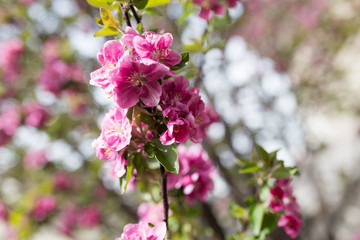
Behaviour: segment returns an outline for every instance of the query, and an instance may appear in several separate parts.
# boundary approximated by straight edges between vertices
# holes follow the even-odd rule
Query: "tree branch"
[[[127,26],[132,27],[130,20],[129,13],[128,15],[129,8],[127,7],[122,3],[120,3],[120,8],[125,19]]]
[[[162,197],[164,212],[164,216],[163,220],[166,224],[166,227],[169,232],[168,221],[169,205],[168,201],[167,188],[167,173],[165,169],[162,165],[160,165],[161,179]]]

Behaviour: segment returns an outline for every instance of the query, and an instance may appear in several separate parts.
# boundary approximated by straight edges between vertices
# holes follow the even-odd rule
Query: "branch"
[[[165,169],[162,165],[160,165],[161,179],[162,197],[164,212],[164,216],[163,220],[166,224],[167,231],[169,231],[168,222],[169,205],[168,201],[167,188],[167,173]]]
[[[125,19],[127,26],[132,27],[130,20],[129,13],[128,15],[129,8],[123,5],[125,4],[121,3],[120,2],[120,7],[123,15]]]
[[[203,217],[207,220],[209,224],[214,231],[214,232],[218,237],[219,240],[225,240],[225,235],[222,227],[221,227],[213,213],[213,212],[209,204],[205,202],[202,202],[203,213]]]
[[[140,24],[141,22],[141,17],[139,17],[133,5],[130,5],[130,9],[132,12],[136,20],[137,24]]]

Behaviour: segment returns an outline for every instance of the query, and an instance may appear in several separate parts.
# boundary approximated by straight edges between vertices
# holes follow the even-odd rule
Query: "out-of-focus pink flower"
[[[214,187],[212,176],[214,173],[215,167],[212,163],[207,154],[202,148],[201,145],[194,145],[189,148],[183,145],[179,145],[177,149],[178,150],[178,154],[180,169],[179,174],[169,174],[168,181],[168,189],[176,188],[178,189],[182,187],[187,201],[192,205],[198,197],[202,201],[207,201],[208,194]]]
[[[25,119],[25,123],[28,125],[35,127],[44,126],[44,125],[47,120],[49,116],[49,111],[43,106],[35,102],[32,102],[24,104]]]
[[[57,60],[53,61],[49,61],[45,62],[45,65],[43,70],[41,71],[39,79],[39,84],[47,91],[51,92],[55,95],[59,95],[63,89],[64,85],[69,81],[68,76],[68,66],[61,60]]]
[[[33,216],[36,221],[40,222],[46,219],[51,212],[55,209],[56,205],[56,200],[55,196],[49,195],[50,196],[46,196],[37,198],[33,207],[33,211],[32,209],[31,214]]]
[[[0,219],[5,220],[7,220],[8,212],[5,204],[0,200]]]
[[[199,15],[202,18],[208,21],[209,20],[212,18],[213,14],[214,13],[218,15],[224,15],[226,12],[226,10],[225,6],[219,4],[218,1],[219,0],[192,0],[193,2],[194,3],[200,6],[201,8]]]
[[[154,225],[155,225],[163,221],[163,204],[161,203],[156,204],[154,203],[149,203],[145,202],[141,204],[140,204],[138,208],[137,213],[140,218],[140,223],[146,224],[150,223]]]
[[[285,231],[291,238],[295,238],[299,235],[299,231],[302,225],[302,221],[298,213],[290,213],[288,214],[282,215],[279,221],[278,222],[278,226],[280,227],[284,227]]]
[[[101,220],[100,212],[97,207],[93,205],[89,205],[79,210],[78,214],[77,223],[79,226],[84,227],[93,227],[99,224]]]
[[[302,221],[299,212],[298,214],[299,206],[293,193],[292,188],[290,184],[291,182],[291,178],[286,178],[284,179],[278,179],[275,184],[275,185],[270,191],[269,206],[272,211],[277,212],[282,212],[281,218],[279,219],[278,224],[279,227],[284,227],[285,231],[290,237],[294,238],[298,236],[300,228],[302,224]]]
[[[76,227],[77,221],[77,211],[76,207],[72,204],[66,204],[61,210],[59,222],[57,229],[62,233],[67,236],[72,236],[73,229]]]
[[[41,151],[31,152],[27,153],[24,158],[24,168],[31,169],[40,169],[44,167],[48,162],[48,160],[46,156],[46,152],[43,150],[39,150]]]
[[[54,176],[54,188],[57,190],[63,191],[65,190],[69,190],[73,189],[74,185],[73,185],[74,183],[70,177],[71,176],[67,173],[63,172],[56,172]]]
[[[7,82],[12,82],[17,80],[17,77],[20,72],[20,58],[23,51],[23,42],[19,39],[12,39],[0,43],[0,67],[3,74],[3,80]]]
[[[35,2],[37,0],[20,0],[21,3],[27,6],[28,6]]]
[[[124,227],[122,235],[114,240],[164,240],[166,233],[166,224],[163,222],[157,224],[152,228],[147,225],[143,224],[128,224]]]
[[[20,112],[18,107],[16,106],[10,106],[4,110],[0,115],[0,146],[6,144],[8,140],[10,140],[15,133],[17,129],[20,125]]]

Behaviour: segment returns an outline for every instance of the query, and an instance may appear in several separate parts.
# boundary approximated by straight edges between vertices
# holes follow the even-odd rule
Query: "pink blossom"
[[[152,228],[147,225],[143,224],[127,224],[124,228],[122,235],[114,240],[164,240],[166,233],[166,224],[163,222],[157,224]]]
[[[280,220],[278,222],[278,226],[280,227],[284,227],[285,231],[291,238],[295,238],[299,235],[299,231],[302,225],[302,221],[298,213],[291,213],[290,214],[286,214],[281,216]]]
[[[65,190],[69,190],[73,189],[73,185],[74,183],[70,177],[70,175],[64,172],[56,172],[54,176],[54,186],[56,190],[64,191]]]
[[[183,191],[186,197],[186,200],[192,205],[198,197],[202,201],[207,201],[208,194],[214,187],[212,176],[214,172],[215,168],[208,156],[206,152],[202,149],[201,145],[194,145],[188,148],[184,145],[179,145],[177,149],[178,150],[178,154],[180,169],[179,174],[169,174],[168,183],[168,188],[170,189],[175,188],[179,189],[183,186]]]
[[[6,205],[0,200],[0,220],[3,219],[1,220],[6,220],[8,215],[8,213]]]
[[[97,207],[93,205],[89,205],[81,209],[78,214],[77,222],[79,226],[84,227],[93,227],[99,224],[101,220],[100,212]]]
[[[45,123],[49,116],[49,113],[47,109],[41,105],[35,102],[32,102],[24,104],[25,119],[25,123],[28,125],[35,127],[44,126]]]
[[[9,82],[16,81],[18,76],[20,72],[20,58],[23,51],[23,42],[19,39],[13,39],[2,42],[1,41],[0,50],[0,67],[3,73],[3,77],[2,77],[4,81]]]
[[[18,107],[14,106],[8,106],[0,115],[0,146],[4,145],[9,140],[10,140],[15,133],[17,129],[20,125],[20,112]]]
[[[25,155],[24,160],[24,168],[31,169],[40,169],[44,167],[48,162],[48,160],[46,156],[46,152],[43,150],[39,150],[41,151],[30,152]]]
[[[121,62],[119,67],[110,72],[110,80],[115,86],[114,90],[115,94],[115,100],[120,107],[124,108],[128,108],[133,106],[137,103],[139,99],[148,107],[154,107],[159,103],[161,92],[161,87],[158,81],[159,79],[163,79],[169,72],[169,68],[164,65],[152,60],[135,61],[129,57],[125,57]]]
[[[106,93],[111,94],[113,93],[114,84],[113,86],[109,80],[109,71],[113,69],[117,66],[119,61],[124,54],[124,46],[118,41],[114,40],[110,40],[105,43],[102,47],[100,51],[97,56],[99,62],[104,66],[90,74],[91,77],[90,84],[104,89]]]
[[[162,35],[152,33],[147,35],[146,33],[145,38],[140,36],[135,36],[133,40],[133,44],[136,52],[141,58],[149,58],[158,61],[160,60],[172,66],[173,66],[181,62],[181,55],[168,48],[172,45],[173,37],[170,33],[166,33]]]
[[[126,46],[133,48],[134,47],[133,43],[133,39],[137,36],[140,36],[134,29],[128,26],[126,28],[126,34],[123,35],[120,41],[122,43]]]
[[[161,203],[156,204],[152,203],[148,203],[144,202],[145,203],[140,204],[138,208],[137,213],[140,218],[140,223],[146,224],[150,223],[154,225],[159,223],[163,221],[163,204]]]
[[[53,61],[49,61],[45,62],[45,64],[44,68],[40,73],[39,79],[39,83],[45,90],[50,92],[56,95],[59,95],[63,89],[65,84],[69,81],[68,76],[68,66],[61,60],[57,60]]]
[[[223,15],[226,13],[226,9],[225,6],[219,4],[218,1],[219,0],[192,0],[193,2],[194,3],[202,7],[201,8],[199,15],[202,18],[208,21],[209,20],[212,18],[213,14],[214,13],[218,15]]]
[[[67,236],[72,236],[72,234],[73,230],[76,225],[77,221],[77,211],[76,207],[72,204],[67,204],[62,208],[61,212],[58,226],[57,227],[58,230],[62,233]]]
[[[111,176],[117,179],[121,177],[126,173],[125,166],[127,163],[127,161],[123,158],[122,153],[117,155],[118,156],[116,159],[108,161],[106,164],[109,165],[112,170],[111,174],[113,175]]]
[[[176,119],[176,120],[168,122],[167,126],[167,130],[160,136],[161,143],[165,145],[170,145],[174,143],[174,142],[181,143],[186,141],[189,137],[189,133],[190,129],[189,124],[186,119],[181,118]]]
[[[113,107],[104,117],[101,124],[102,133],[101,134],[103,140],[106,144],[107,147],[112,149],[116,151],[119,151],[125,147],[130,143],[132,127],[127,117],[127,109],[122,109],[118,107]]]
[[[40,222],[46,219],[51,212],[55,209],[56,205],[56,200],[55,196],[48,195],[50,196],[46,196],[37,198],[33,207],[31,214],[34,218],[36,221]]]
[[[269,205],[271,209],[275,212],[278,212],[284,210],[291,212],[294,212],[299,210],[299,206],[296,201],[296,198],[294,197],[292,192],[292,188],[290,184],[291,182],[291,178],[288,178],[284,179],[278,179],[274,188],[270,189],[270,197],[269,201],[270,201]]]

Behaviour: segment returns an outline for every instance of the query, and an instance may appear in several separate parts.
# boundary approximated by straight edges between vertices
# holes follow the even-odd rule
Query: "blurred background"
[[[211,125],[203,145],[217,166],[219,173],[215,180],[215,189],[210,196],[209,204],[226,236],[234,233],[239,225],[230,217],[228,206],[230,197],[241,200],[250,194],[243,178],[234,167],[236,158],[248,157],[255,141],[269,151],[280,149],[278,156],[289,166],[297,165],[302,175],[294,179],[294,191],[300,205],[304,223],[299,239],[321,239],[354,240],[360,238],[360,157],[359,118],[360,64],[358,60],[360,53],[360,2],[355,0],[249,0],[240,2],[224,16],[213,18],[209,23],[198,17],[198,8],[175,1],[151,11],[144,11],[142,21],[145,29],[158,28],[174,34],[173,48],[179,52],[189,51],[191,60],[185,72],[192,85],[200,88],[202,97],[220,114],[221,122]],[[90,144],[99,134],[99,123],[112,102],[100,89],[89,85],[89,73],[99,67],[95,56],[107,38],[92,36],[99,29],[93,17],[99,17],[99,11],[82,0],[0,0],[0,239],[110,239],[120,235],[124,224],[137,221],[137,206],[142,202],[138,189],[134,189],[123,195],[119,194],[118,180],[109,178],[108,171],[95,156]],[[205,31],[210,31],[211,49],[200,53],[196,51],[199,40]],[[216,239],[208,226],[204,226],[203,239]],[[281,230],[273,233],[268,239],[288,239]],[[44,209],[35,211],[39,203]],[[200,69],[204,77],[197,77]],[[194,224],[201,224],[201,220],[196,220]]]

